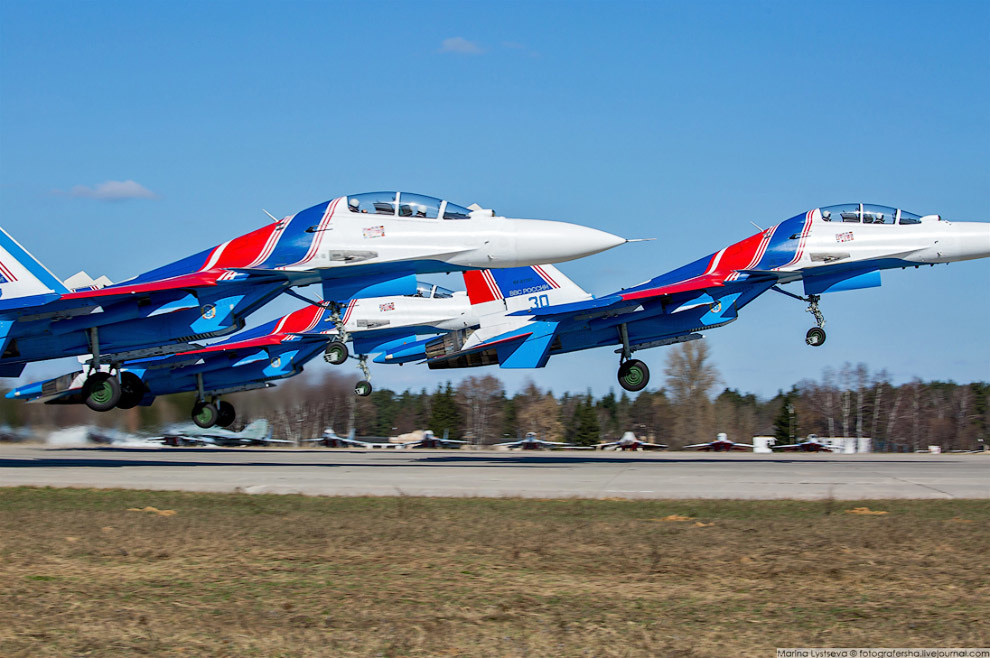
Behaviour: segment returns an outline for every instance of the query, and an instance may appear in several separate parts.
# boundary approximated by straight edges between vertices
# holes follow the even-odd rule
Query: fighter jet
[[[805,441],[793,444],[774,445],[771,449],[786,452],[834,452],[833,447],[819,441],[817,435],[810,433]]]
[[[416,295],[366,300],[352,300],[345,304],[341,331],[334,327],[333,314],[327,303],[312,304],[282,317],[213,344],[166,356],[124,361],[120,364],[119,378],[123,392],[115,407],[125,409],[151,405],[157,396],[183,392],[197,392],[191,418],[201,427],[227,426],[234,422],[236,413],[232,404],[219,398],[231,393],[273,386],[272,381],[298,375],[307,363],[322,353],[324,360],[335,365],[348,359],[347,339],[363,352],[356,357],[366,378],[355,385],[355,393],[363,397],[371,393],[370,372],[366,363],[367,355],[416,341],[421,334],[431,335],[477,323],[465,292],[453,292],[434,284],[420,282]],[[6,398],[50,404],[80,404],[86,402],[85,385],[88,375],[83,369],[51,379],[22,385],[8,392]]]
[[[452,439],[448,438],[448,431],[445,429],[443,437],[438,437],[430,430],[424,430],[421,438],[411,441],[406,441],[399,444],[405,449],[413,449],[417,448],[432,449],[438,449],[445,448],[456,449],[468,443],[467,441]]]
[[[327,428],[321,437],[303,440],[303,443],[316,443],[325,447],[336,448],[382,449],[402,449],[403,445],[390,443],[382,441],[365,441],[355,438],[355,431],[352,427],[347,437],[341,437],[336,434],[332,428]]]
[[[626,431],[619,440],[611,442],[600,443],[594,446],[595,449],[608,450],[631,451],[635,451],[659,449],[665,449],[669,447],[665,444],[658,444],[640,440],[632,431]]]
[[[264,419],[259,419],[246,426],[242,431],[237,432],[221,429],[206,430],[197,426],[185,425],[178,425],[166,429],[158,440],[164,445],[177,447],[182,446],[218,446],[231,447],[281,445],[295,445],[292,441],[272,438],[272,432],[268,421]]]
[[[990,257],[990,223],[949,222],[936,215],[919,216],[900,209],[859,203],[812,209],[714,253],[641,284],[595,299],[552,267],[536,267],[464,273],[467,292],[482,317],[478,327],[399,347],[377,357],[375,362],[392,363],[425,359],[430,369],[457,368],[497,364],[503,368],[543,368],[552,355],[618,344],[620,386],[629,391],[641,390],[649,383],[649,369],[644,362],[631,358],[635,351],[703,338],[702,331],[723,326],[737,319],[739,309],[769,290],[806,302],[817,323],[805,336],[806,344],[818,347],[825,342],[825,319],[819,305],[822,293],[879,286],[881,270]],[[782,288],[781,284],[802,282],[804,297]]]
[[[116,407],[123,392],[117,375],[124,360],[189,350],[196,341],[226,335],[244,327],[244,318],[290,287],[322,284],[323,299],[333,304],[334,323],[339,323],[340,302],[359,297],[415,294],[417,272],[451,272],[473,267],[507,267],[577,258],[615,247],[626,240],[605,232],[561,222],[504,218],[475,206],[468,208],[435,198],[411,193],[384,192],[338,197],[272,223],[220,245],[114,285],[100,288],[87,279],[78,290],[69,289],[5,232],[0,235],[0,376],[19,377],[26,363],[67,356],[90,355],[85,382],[87,404],[96,411]]]
[[[752,450],[754,446],[751,444],[736,443],[728,439],[726,433],[718,433],[715,441],[684,446],[685,449],[695,449],[701,451],[710,451],[714,452],[731,451],[741,451]]]
[[[495,444],[491,447],[526,450],[555,449],[575,446],[571,443],[547,441],[538,439],[535,432],[528,432],[523,439]]]

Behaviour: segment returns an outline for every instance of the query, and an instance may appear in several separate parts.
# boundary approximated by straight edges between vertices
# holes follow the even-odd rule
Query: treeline
[[[330,371],[296,377],[271,388],[228,396],[238,409],[236,428],[256,418],[268,418],[277,437],[295,440],[317,437],[329,426],[344,435],[352,426],[359,436],[389,437],[421,428],[482,444],[511,440],[533,431],[547,440],[564,440],[585,445],[618,438],[626,431],[674,447],[712,440],[718,432],[726,432],[732,440],[747,441],[754,435],[773,435],[782,443],[793,442],[811,433],[821,436],[872,436],[875,450],[909,451],[937,444],[945,450],[973,449],[990,440],[990,383],[912,382],[894,386],[885,370],[872,372],[863,364],[826,368],[819,380],[805,379],[767,400],[718,385],[721,380],[704,341],[695,341],[668,348],[662,389],[631,394],[610,392],[599,399],[589,393],[556,395],[532,383],[514,395],[508,395],[499,379],[491,374],[467,377],[456,386],[449,383],[429,392],[377,390],[365,399],[352,395],[353,380]],[[160,398],[153,406],[98,414],[80,405],[64,406],[34,405],[4,399],[0,405],[4,424],[46,427],[97,424],[129,431],[152,431],[172,422],[187,421],[194,397],[190,394]]]

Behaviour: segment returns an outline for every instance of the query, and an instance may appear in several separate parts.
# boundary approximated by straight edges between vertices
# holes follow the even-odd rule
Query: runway
[[[867,454],[863,455],[783,455],[684,453],[575,453],[559,452],[391,451],[194,448],[60,448],[24,444],[0,446],[0,486],[47,486],[326,495],[397,495],[471,497],[714,499],[783,499],[990,498],[990,455]]]

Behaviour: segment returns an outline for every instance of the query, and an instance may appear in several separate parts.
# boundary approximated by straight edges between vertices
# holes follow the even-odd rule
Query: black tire
[[[338,341],[332,341],[327,347],[324,354],[324,361],[333,365],[338,365],[342,364],[347,360],[349,353],[347,346],[344,342]]]
[[[211,403],[197,403],[193,408],[191,416],[194,423],[201,428],[206,429],[214,426],[217,422],[219,414],[217,407]]]
[[[818,327],[814,327],[809,329],[806,335],[806,343],[810,346],[817,347],[823,345],[826,339],[826,333],[824,329]]]
[[[230,426],[236,420],[236,412],[234,406],[230,403],[226,401],[222,401],[217,404],[218,416],[216,423],[219,426],[225,428]]]
[[[632,392],[640,391],[648,385],[650,377],[649,369],[643,361],[635,360],[630,360],[622,363],[618,372],[618,378],[620,385],[626,390]]]
[[[355,394],[361,397],[369,396],[373,389],[371,383],[365,380],[360,380],[355,386]]]
[[[142,380],[136,374],[129,372],[125,372],[121,374],[120,381],[121,395],[116,407],[122,409],[131,409],[138,405],[147,391],[147,388]]]
[[[85,403],[90,409],[101,412],[110,410],[117,406],[121,396],[121,387],[116,377],[104,372],[97,372],[87,378],[83,388]]]

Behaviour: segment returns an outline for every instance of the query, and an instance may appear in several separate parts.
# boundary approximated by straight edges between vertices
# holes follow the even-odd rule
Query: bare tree
[[[497,417],[500,411],[499,406],[504,391],[501,381],[489,374],[482,377],[466,377],[457,388],[458,401],[464,410],[468,430],[473,443],[491,443],[496,436],[492,433],[499,431],[500,425]]]
[[[709,361],[710,351],[707,343],[703,340],[684,342],[668,350],[667,364],[665,370],[667,378],[667,388],[676,411],[675,418],[675,442],[688,443],[706,440],[710,440],[714,432],[714,417],[712,404],[709,394],[719,381],[719,375],[715,366]]]

